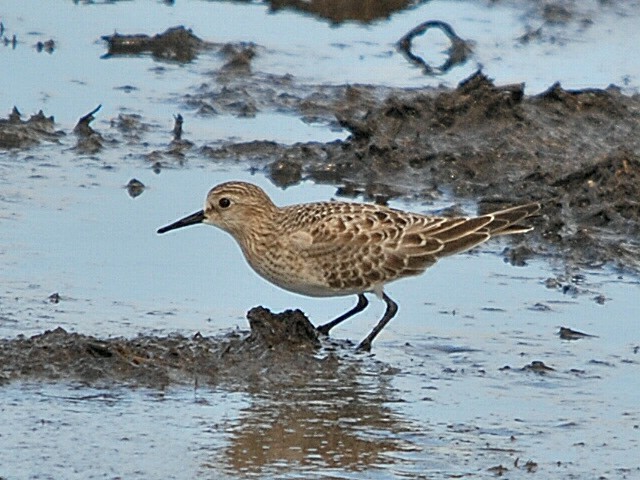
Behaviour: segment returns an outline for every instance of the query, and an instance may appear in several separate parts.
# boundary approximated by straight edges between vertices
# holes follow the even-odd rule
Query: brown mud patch
[[[108,58],[115,55],[127,55],[150,54],[157,59],[181,62],[188,62],[195,59],[199,50],[205,46],[205,42],[198,38],[191,30],[181,26],[166,29],[163,33],[152,36],[144,34],[129,35],[116,33],[102,38],[108,44],[108,52],[103,58]]]
[[[382,1],[376,0],[366,0],[363,2],[356,2],[341,0],[328,2],[323,0],[315,1],[285,0],[271,0],[267,2],[273,12],[277,12],[281,10],[290,10],[312,15],[316,17],[328,20],[335,24],[351,21],[366,23],[388,18],[393,14],[402,10],[416,6],[422,2],[418,1],[398,0],[386,0]]]
[[[314,327],[299,310],[273,314],[267,309],[257,307],[250,310],[247,315],[251,329],[249,333],[234,332],[216,337],[205,337],[198,333],[190,337],[176,334],[164,337],[142,335],[129,339],[120,337],[104,339],[77,333],[70,333],[59,327],[34,336],[0,340],[0,383],[18,379],[71,380],[93,385],[109,384],[113,383],[162,388],[175,384],[207,385],[212,386],[226,383],[241,384],[267,382],[296,378],[303,380],[331,371],[339,364],[338,357],[325,349],[323,355],[318,355],[320,344]]]
[[[6,119],[0,119],[0,150],[17,149],[24,149],[38,144],[43,141],[57,142],[59,138],[65,135],[65,132],[55,130],[55,122],[53,117],[46,117],[42,111],[39,112],[26,120],[22,120],[22,115],[15,106],[13,110]]]

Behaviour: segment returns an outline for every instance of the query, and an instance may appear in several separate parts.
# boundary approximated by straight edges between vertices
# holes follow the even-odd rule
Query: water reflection
[[[377,20],[389,18],[394,13],[417,6],[416,4],[424,3],[424,0],[420,1],[396,0],[388,0],[384,2],[369,0],[354,2],[350,0],[319,0],[307,1],[285,0],[271,0],[269,3],[272,11],[276,12],[280,10],[290,10],[297,11],[312,15],[319,18],[327,19],[334,23],[338,24],[349,21],[355,21],[365,23],[369,23]]]
[[[213,458],[205,468],[218,469],[221,464],[228,474],[273,474],[305,470],[314,471],[318,468],[357,472],[373,467],[389,466],[399,461],[398,453],[419,450],[408,438],[415,428],[393,408],[393,403],[399,401],[398,392],[390,384],[393,376],[377,365],[373,366],[367,360],[349,365],[336,365],[300,379],[267,386],[260,384],[252,385],[249,405],[240,411],[237,419],[228,430],[229,442],[227,447]]]

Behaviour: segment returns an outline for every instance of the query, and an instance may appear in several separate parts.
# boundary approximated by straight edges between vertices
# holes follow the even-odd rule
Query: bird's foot
[[[356,348],[356,352],[359,353],[367,353],[371,351],[371,342],[367,340],[363,340]]]

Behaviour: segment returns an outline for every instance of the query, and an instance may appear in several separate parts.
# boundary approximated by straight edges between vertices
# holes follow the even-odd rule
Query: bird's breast
[[[239,242],[248,263],[256,273],[268,281],[286,290],[307,296],[322,297],[349,295],[366,291],[366,285],[362,282],[352,285],[336,282],[336,276],[335,269],[346,268],[345,264],[333,260],[326,256],[317,257],[310,247],[308,239],[303,236],[291,238],[282,235],[273,237],[270,242],[258,241],[252,241]]]

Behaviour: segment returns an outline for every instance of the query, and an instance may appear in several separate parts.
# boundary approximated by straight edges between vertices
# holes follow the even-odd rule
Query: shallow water
[[[182,22],[208,41],[252,41],[264,47],[254,68],[315,83],[363,82],[405,86],[455,84],[481,64],[498,83],[527,81],[528,91],[541,91],[558,79],[567,87],[603,87],[614,81],[636,91],[640,72],[623,47],[636,36],[637,4],[596,9],[592,27],[575,22],[554,31],[559,41],[519,45],[514,40],[534,18],[523,13],[519,4],[486,5],[474,2],[432,2],[367,26],[353,23],[337,27],[290,12],[268,14],[262,4],[193,2],[173,7],[147,2],[82,5],[62,3],[53,10],[36,1],[27,12],[20,2],[8,1],[2,20],[9,34],[18,34],[18,47],[0,47],[0,58],[17,80],[0,92],[0,106],[6,113],[15,104],[25,113],[44,108],[66,130],[98,103],[104,103],[95,125],[105,136],[115,135],[108,121],[122,112],[141,113],[152,126],[142,142],[114,145],[93,156],[76,155],[73,136],[26,151],[0,152],[0,337],[31,335],[58,327],[102,337],[201,332],[204,336],[246,327],[245,312],[259,303],[277,311],[298,306],[318,325],[352,306],[355,298],[311,299],[283,292],[252,274],[230,237],[210,227],[194,227],[158,237],[155,229],[199,208],[210,186],[232,178],[257,182],[280,204],[332,198],[336,187],[305,182],[282,191],[244,164],[213,163],[194,155],[155,174],[144,155],[166,145],[173,114],[182,110],[188,135],[193,142],[266,139],[287,143],[344,138],[345,133],[323,124],[307,124],[289,113],[265,111],[250,119],[222,115],[204,119],[179,104],[185,91],[206,81],[206,72],[219,67],[221,59],[205,52],[192,64],[181,65],[140,58],[99,59],[106,50],[98,37],[113,32],[154,34]],[[29,381],[2,384],[0,388],[0,478],[247,478],[409,478],[494,477],[503,466],[510,478],[529,478],[531,469],[546,478],[640,478],[639,302],[639,279],[604,269],[570,274],[561,265],[533,259],[524,268],[508,265],[499,254],[509,243],[494,241],[473,252],[444,260],[421,277],[391,284],[387,292],[400,304],[400,312],[375,343],[372,357],[346,353],[348,371],[310,383],[293,380],[267,386],[263,383],[157,390]],[[474,60],[444,76],[428,79],[396,53],[392,44],[409,29],[429,17],[454,22],[459,35],[477,42]],[[367,333],[384,309],[375,298],[370,308],[333,332],[334,337],[357,341]],[[392,206],[425,212],[450,205],[454,198],[427,205],[392,202]],[[31,43],[53,36],[59,46],[53,55],[35,53]],[[574,341],[561,340],[556,332],[563,325],[595,336]],[[139,198],[130,198],[124,186],[135,177],[148,187]],[[521,369],[537,360],[554,369],[543,374]],[[548,289],[546,279],[557,278],[560,286]],[[61,302],[47,300],[56,291]]]
[[[640,36],[636,27],[640,13],[637,2],[612,3],[580,2],[571,18],[564,23],[546,22],[528,2],[433,1],[416,8],[397,12],[388,20],[365,24],[350,22],[334,27],[316,18],[285,10],[269,15],[267,6],[259,3],[213,2],[190,2],[186,5],[168,6],[160,2],[61,3],[52,9],[46,0],[31,1],[27,10],[21,0],[5,0],[2,20],[7,38],[15,34],[19,43],[14,50],[9,46],[0,48],[0,59],[15,81],[0,93],[0,111],[8,111],[15,105],[26,114],[44,108],[54,113],[58,121],[68,125],[98,104],[103,103],[102,118],[111,118],[124,108],[166,121],[167,110],[176,109],[171,99],[206,82],[206,72],[220,67],[223,62],[217,55],[205,52],[190,64],[156,62],[149,57],[103,59],[107,49],[99,37],[115,33],[157,35],[172,26],[183,25],[208,42],[253,42],[261,47],[254,69],[276,75],[292,75],[301,82],[341,84],[356,83],[414,87],[445,85],[453,86],[480,67],[499,84],[526,82],[528,95],[540,92],[559,80],[565,88],[606,87],[613,83],[637,93],[640,65],[629,52],[629,46],[637,44]],[[460,37],[474,41],[474,55],[468,62],[441,76],[427,77],[395,50],[395,43],[412,28],[426,20],[439,20],[451,23]],[[438,32],[429,32],[416,40],[416,52],[439,65],[449,45]],[[52,38],[58,46],[53,54],[37,53],[33,45]],[[541,38],[523,44],[518,38],[542,26]]]

